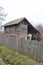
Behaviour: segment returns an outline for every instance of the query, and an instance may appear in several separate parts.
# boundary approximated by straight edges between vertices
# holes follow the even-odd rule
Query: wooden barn
[[[24,17],[24,18],[17,19],[9,22],[4,25],[4,32],[7,34],[31,34],[29,33],[34,34],[38,33],[38,31],[32,26],[28,20]]]

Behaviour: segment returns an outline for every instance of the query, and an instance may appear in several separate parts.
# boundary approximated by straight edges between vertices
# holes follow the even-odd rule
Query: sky
[[[35,25],[39,24],[43,24],[43,0],[0,0],[0,6],[4,8],[5,12],[9,14],[8,15],[6,18],[6,21],[3,21],[2,24],[4,24],[12,20],[18,19],[19,18],[26,17],[29,22],[35,26]]]

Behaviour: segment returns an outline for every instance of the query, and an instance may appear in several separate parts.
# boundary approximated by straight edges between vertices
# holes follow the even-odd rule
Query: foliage
[[[4,21],[6,16],[7,16],[7,12],[6,14],[5,11],[3,7],[0,7],[0,20],[3,21]]]
[[[1,59],[0,61],[0,65],[6,65]]]
[[[0,65],[7,65],[5,64],[9,65],[7,64],[14,65],[42,65],[37,62],[31,59],[29,59],[31,58],[25,55],[23,55],[17,52],[17,51],[10,48],[8,48],[4,46],[0,46],[0,58],[3,60],[0,61]]]

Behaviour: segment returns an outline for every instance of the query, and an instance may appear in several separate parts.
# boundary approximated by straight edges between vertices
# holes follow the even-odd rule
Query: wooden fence
[[[21,52],[22,53],[24,53],[32,57],[32,58],[37,60],[43,62],[43,41],[41,41],[31,40],[31,41],[23,39],[12,37],[14,36],[10,37],[12,36],[2,35],[0,37],[0,44],[3,45],[13,48]]]

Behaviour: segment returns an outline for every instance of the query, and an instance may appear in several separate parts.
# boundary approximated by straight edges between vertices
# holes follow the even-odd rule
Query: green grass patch
[[[8,64],[13,65],[42,65],[34,60],[30,59],[31,58],[27,56],[19,53],[19,52],[13,49],[3,46],[0,45],[0,58],[3,60],[0,60],[0,65],[4,65]]]

